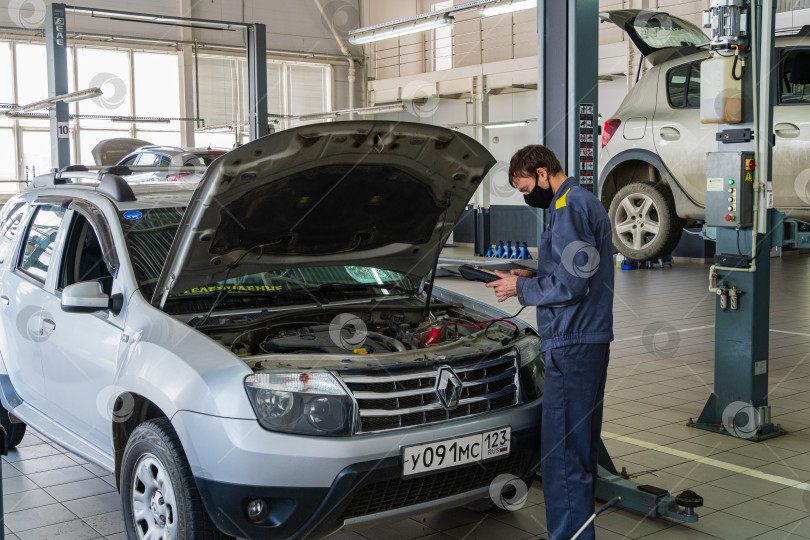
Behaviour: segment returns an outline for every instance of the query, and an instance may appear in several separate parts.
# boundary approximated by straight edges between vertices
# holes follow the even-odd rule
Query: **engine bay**
[[[524,333],[517,324],[507,319],[482,319],[463,312],[460,308],[448,305],[434,308],[426,321],[421,306],[394,307],[390,306],[339,312],[312,312],[263,321],[258,320],[253,324],[229,324],[221,319],[216,330],[200,329],[240,357],[274,355],[369,355],[438,349],[461,342],[468,343],[481,340],[503,345]]]

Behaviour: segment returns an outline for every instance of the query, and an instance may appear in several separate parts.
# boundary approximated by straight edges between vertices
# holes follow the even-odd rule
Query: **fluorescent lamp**
[[[400,112],[406,110],[406,106],[400,102],[399,104],[383,105],[360,108],[353,110],[338,112],[341,114],[347,114],[353,112],[359,114],[379,114],[391,112]]]
[[[488,5],[480,9],[479,12],[482,16],[486,17],[498,15],[537,7],[537,0],[507,0],[497,3]]]
[[[113,122],[132,123],[170,123],[170,120],[165,118],[149,118],[127,117],[114,117],[109,119]]]
[[[97,86],[89,89],[68,93],[32,103],[12,108],[4,112],[5,116],[11,116],[17,113],[26,113],[33,112],[53,106],[56,102],[61,101],[67,103],[74,102],[95,97],[102,95],[102,92]]]
[[[299,116],[297,120],[303,121],[324,120],[331,119],[335,119],[338,117],[338,113],[334,112],[322,112],[324,113],[319,113],[303,115]]]
[[[100,96],[104,93],[97,87],[96,87],[74,92],[53,98],[52,102],[61,100],[66,103],[75,102]]]
[[[507,122],[493,123],[487,124],[483,124],[483,128],[484,127],[488,129],[492,129],[512,127],[520,127],[528,125],[528,120],[523,120],[525,121]]]
[[[353,35],[349,37],[350,43],[357,45],[368,43],[429,30],[452,25],[455,19],[449,15],[443,15],[433,19],[412,23],[397,27],[392,26],[373,31],[367,34]]]

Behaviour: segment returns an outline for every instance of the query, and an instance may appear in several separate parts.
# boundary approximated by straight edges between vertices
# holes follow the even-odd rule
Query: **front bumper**
[[[532,403],[496,413],[432,426],[350,438],[305,437],[267,432],[251,421],[258,431],[248,427],[243,420],[224,419],[184,412],[172,418],[185,449],[205,506],[217,527],[226,534],[246,538],[318,538],[340,529],[358,529],[389,519],[462,504],[486,497],[492,480],[500,474],[510,474],[530,481],[539,465],[541,399]],[[401,447],[465,435],[507,425],[513,427],[510,456],[411,478],[402,478]],[[257,497],[270,503],[270,514],[260,524],[249,521],[245,512],[246,504]],[[196,441],[200,434],[204,434],[204,440]]]

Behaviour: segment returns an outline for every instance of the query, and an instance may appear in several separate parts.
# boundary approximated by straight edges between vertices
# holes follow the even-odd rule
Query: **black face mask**
[[[553,198],[554,194],[552,188],[545,189],[540,187],[538,182],[535,187],[531,190],[529,194],[523,196],[526,204],[532,207],[542,209],[548,209]]]

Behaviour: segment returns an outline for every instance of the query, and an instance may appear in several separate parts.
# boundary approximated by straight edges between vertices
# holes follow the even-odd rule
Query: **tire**
[[[26,424],[21,422],[17,423],[12,423],[9,417],[8,411],[0,404],[0,424],[5,429],[6,433],[7,449],[12,449],[19,445],[25,434],[27,426]]]
[[[677,216],[674,199],[670,190],[665,184],[637,183],[629,184],[618,191],[611,201],[609,212],[614,246],[628,259],[642,261],[658,259],[668,255],[673,251],[680,241],[685,221]]]
[[[203,505],[196,483],[178,437],[167,418],[156,418],[138,425],[128,440],[122,459],[120,490],[127,537],[131,539],[143,539],[148,532],[161,533],[154,537],[164,538],[163,533],[169,533],[166,537],[178,540],[219,540],[232,538],[223,534],[215,527]]]

